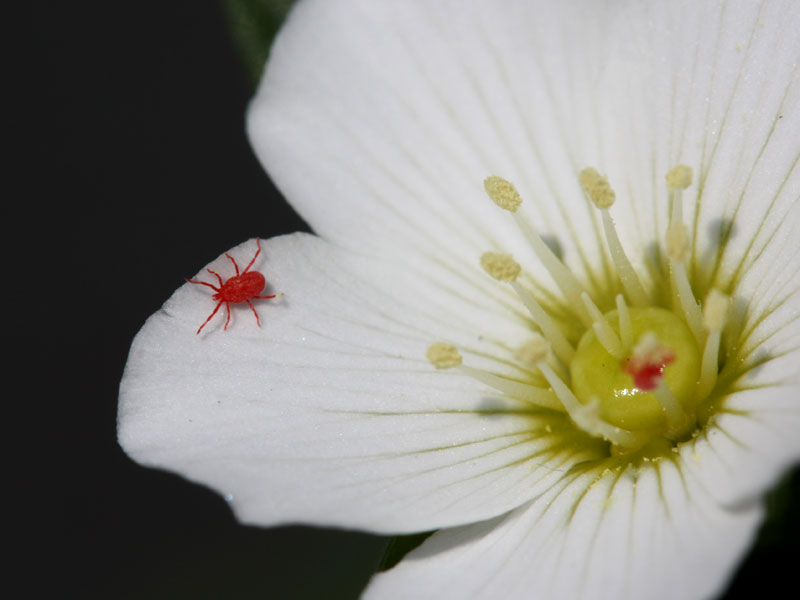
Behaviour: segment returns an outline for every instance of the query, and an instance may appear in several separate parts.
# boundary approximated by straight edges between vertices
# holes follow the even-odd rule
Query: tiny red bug
[[[227,313],[227,319],[224,327],[226,331],[231,319],[230,302],[235,304],[244,302],[248,304],[256,318],[257,324],[260,328],[260,320],[257,312],[250,300],[255,299],[272,299],[280,296],[280,294],[262,296],[258,295],[264,288],[266,284],[265,277],[258,271],[249,271],[261,251],[260,241],[257,237],[257,252],[244,270],[240,273],[236,260],[227,253],[224,254],[233,262],[236,274],[224,282],[217,272],[207,268],[207,271],[219,280],[219,288],[207,282],[186,279],[188,283],[203,285],[212,288],[215,292],[212,297],[218,303],[207,319],[196,332],[198,335],[205,325],[214,317],[221,305],[225,302]]]

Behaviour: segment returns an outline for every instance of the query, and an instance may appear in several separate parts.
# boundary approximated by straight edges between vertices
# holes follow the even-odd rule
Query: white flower
[[[369,598],[704,598],[719,594],[763,516],[761,495],[800,454],[800,398],[798,384],[800,216],[800,6],[797,2],[438,1],[305,0],[299,3],[276,41],[249,120],[252,144],[278,185],[319,236],[294,235],[268,240],[255,266],[286,299],[260,304],[261,329],[246,305],[235,309],[227,332],[222,314],[194,335],[215,304],[200,286],[186,284],[148,321],[134,342],[121,389],[119,442],[136,461],[176,471],[225,493],[241,521],[265,526],[298,521],[396,534],[440,530],[393,569],[376,576],[364,594]],[[524,303],[532,293],[573,347],[591,326],[591,308],[574,299],[538,241],[537,231],[600,310],[610,311],[623,287],[626,304],[636,305],[636,283],[620,284],[627,267],[607,250],[604,216],[583,195],[606,185],[588,166],[598,167],[617,194],[610,215],[648,306],[674,306],[690,341],[663,346],[672,322],[651,336],[611,328],[623,355],[666,369],[654,379],[657,415],[612,418],[606,396],[569,407],[569,396],[546,391],[557,376],[569,390],[602,388],[606,376],[570,374],[553,335],[544,334],[558,359],[549,358]],[[482,181],[498,174],[517,186],[524,202],[514,217],[487,199]],[[669,217],[681,192],[669,193],[663,176],[678,163],[690,166],[695,178],[683,195],[682,215]],[[431,359],[460,350],[464,365],[439,372],[424,357],[430,343],[441,340]],[[721,372],[699,366],[704,349],[721,330]],[[677,376],[691,379],[689,396],[668,399]],[[245,265],[256,248],[251,240],[230,252]],[[231,277],[231,262],[223,256],[209,267]],[[692,290],[679,291],[683,261]],[[522,266],[521,273],[501,255],[510,252]],[[490,196],[506,183],[490,179]]]

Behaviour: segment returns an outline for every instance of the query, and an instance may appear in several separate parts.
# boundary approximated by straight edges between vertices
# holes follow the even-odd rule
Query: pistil
[[[588,404],[582,404],[575,396],[570,388],[553,370],[547,363],[548,343],[539,336],[529,343],[530,358],[536,365],[549,384],[573,422],[585,432],[595,437],[600,437],[620,447],[627,448],[640,447],[644,440],[643,436],[612,425],[603,420],[600,413],[599,401],[594,397]]]
[[[634,348],[632,355],[627,364],[627,370],[632,376],[637,387],[646,391],[652,391],[660,404],[665,416],[667,424],[667,436],[672,437],[683,433],[691,420],[683,409],[680,403],[666,383],[664,377],[664,370],[675,361],[675,355],[673,351],[662,344],[654,333],[646,332],[640,339]]]

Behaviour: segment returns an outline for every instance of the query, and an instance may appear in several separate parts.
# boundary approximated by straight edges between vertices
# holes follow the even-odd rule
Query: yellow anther
[[[685,165],[677,165],[667,173],[665,177],[667,184],[668,190],[682,190],[686,189],[691,185],[693,176],[692,169]]]
[[[682,263],[687,257],[689,249],[689,238],[686,226],[680,222],[672,222],[668,228],[666,239],[667,254],[670,261]]]
[[[521,269],[520,265],[514,260],[510,254],[497,253],[493,252],[486,252],[481,256],[480,261],[482,267],[488,274],[499,281],[512,282],[516,280],[520,273]]]
[[[484,189],[492,200],[500,207],[511,212],[515,212],[522,203],[521,197],[513,184],[499,176],[489,176],[484,181]]]
[[[710,331],[720,331],[724,326],[729,303],[729,297],[716,289],[712,289],[708,295],[704,304],[703,311],[703,325]]]
[[[437,369],[447,369],[461,365],[462,361],[462,357],[456,347],[450,344],[442,342],[434,342],[429,347],[426,353],[426,357],[431,364]]]
[[[580,184],[584,191],[599,210],[608,208],[614,204],[616,198],[615,193],[611,187],[606,176],[601,175],[596,169],[590,167],[584,169],[580,172],[579,179]]]
[[[534,368],[542,361],[546,359],[549,351],[549,343],[542,337],[537,335],[517,349],[515,356],[522,364],[530,368]]]

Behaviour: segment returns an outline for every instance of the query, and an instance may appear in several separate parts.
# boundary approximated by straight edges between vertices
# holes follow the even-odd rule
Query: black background
[[[6,22],[20,34],[6,78],[6,98],[12,100],[6,144],[13,152],[3,212],[6,235],[6,309],[12,353],[7,423],[7,495],[17,507],[7,517],[9,527],[21,529],[20,541],[9,542],[30,591],[48,586],[66,598],[355,598],[379,559],[385,540],[374,536],[292,527],[265,530],[237,525],[221,497],[175,476],[138,467],[117,447],[115,433],[116,394],[130,341],[148,316],[190,275],[223,251],[247,239],[307,229],[273,187],[253,156],[244,134],[244,112],[252,89],[228,36],[223,11],[216,2],[37,2],[16,10]],[[793,586],[798,549],[797,517],[780,539],[769,538],[740,573],[728,598],[746,598],[757,588],[762,594],[787,581]]]

